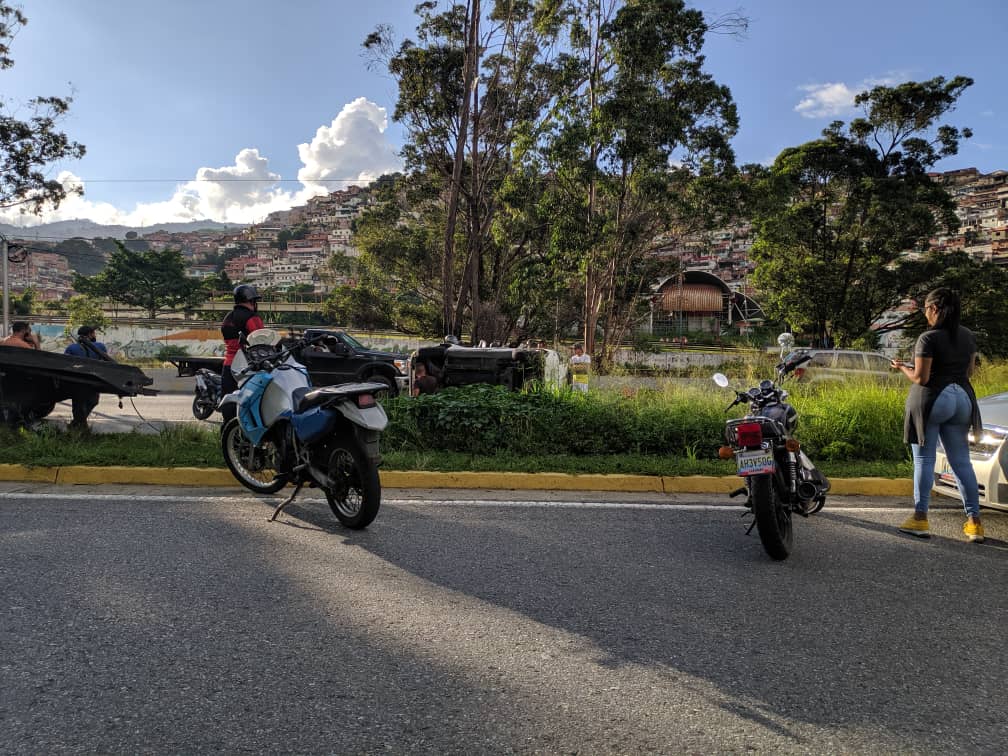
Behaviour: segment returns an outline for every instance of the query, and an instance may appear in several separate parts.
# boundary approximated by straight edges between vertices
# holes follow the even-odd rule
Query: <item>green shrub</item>
[[[662,455],[703,460],[716,458],[722,439],[730,393],[704,381],[687,384],[671,380],[660,389],[593,390],[586,394],[563,389],[537,389],[523,393],[511,392],[500,386],[478,385],[454,388],[416,398],[400,397],[384,403],[391,422],[383,437],[383,447],[394,452],[455,452],[481,455]],[[799,413],[797,436],[813,459],[903,463],[908,459],[908,448],[902,440],[904,402],[910,385],[886,384],[867,380],[787,385],[789,400]],[[977,391],[980,396],[1008,389],[1008,366],[990,364],[978,376]],[[739,387],[750,385],[770,374],[765,358],[743,360],[730,373]],[[739,406],[731,414],[739,417],[746,409]]]
[[[185,357],[188,356],[188,350],[184,347],[176,345],[166,345],[161,348],[156,355],[156,359],[163,362],[175,358]]]

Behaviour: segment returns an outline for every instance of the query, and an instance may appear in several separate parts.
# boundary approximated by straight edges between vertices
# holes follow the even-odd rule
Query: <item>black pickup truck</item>
[[[394,396],[408,387],[407,367],[408,355],[370,350],[344,331],[339,329],[308,329],[303,333],[306,338],[325,336],[320,342],[295,354],[296,359],[307,367],[313,385],[322,386],[367,380],[385,383],[389,388],[389,394]],[[170,360],[177,367],[179,376],[193,376],[199,368],[205,368],[221,373],[224,358],[202,357],[177,357]],[[289,340],[283,338],[282,345]]]

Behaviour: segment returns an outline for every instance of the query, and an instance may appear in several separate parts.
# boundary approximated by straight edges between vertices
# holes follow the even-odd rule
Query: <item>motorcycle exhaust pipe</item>
[[[814,483],[807,481],[803,481],[797,485],[796,492],[798,499],[805,502],[810,501],[817,497],[819,494],[819,488]]]

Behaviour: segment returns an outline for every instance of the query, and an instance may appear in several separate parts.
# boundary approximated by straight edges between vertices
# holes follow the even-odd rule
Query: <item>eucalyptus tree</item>
[[[442,220],[442,242],[436,252],[440,276],[428,286],[440,298],[444,332],[459,333],[467,310],[473,338],[500,339],[517,318],[507,302],[517,260],[529,251],[500,234],[496,224],[502,209],[499,196],[512,170],[517,121],[535,119],[549,99],[543,70],[544,42],[552,43],[551,31],[536,25],[541,3],[521,0],[469,1],[440,10],[434,1],[417,5],[416,39],[394,44],[391,28],[379,27],[364,42],[376,62],[386,65],[398,84],[399,96],[393,117],[404,126],[408,138],[402,152],[411,182],[427,184],[427,210],[436,202],[442,206],[436,213]]]
[[[952,232],[958,226],[953,199],[927,172],[938,160],[957,154],[960,139],[971,137],[971,131],[939,123],[973,80],[959,76],[947,82],[942,76],[923,82],[908,82],[894,87],[880,86],[859,94],[854,101],[864,112],[844,129],[844,122],[836,121],[823,131],[822,138],[782,151],[756,191],[763,199],[754,219],[758,238],[751,253],[756,265],[753,281],[761,292],[761,302],[769,315],[811,332],[819,343],[849,344],[867,332],[883,312],[900,303],[924,274],[921,267],[905,261],[907,251],[925,251],[929,239],[942,228]]]
[[[610,351],[657,270],[648,252],[659,235],[686,222],[676,201],[695,177],[721,175],[734,160],[728,142],[738,125],[730,93],[703,71],[702,41],[712,26],[680,0],[499,0],[483,4],[470,0],[440,11],[433,1],[418,5],[417,39],[394,46],[390,28],[379,27],[364,44],[398,81],[399,97],[394,115],[408,133],[403,153],[408,172],[425,180],[443,205],[444,241],[437,252],[441,275],[435,285],[446,329],[457,332],[467,307],[474,335],[500,340],[545,319],[576,291],[590,351],[598,328],[603,332],[603,353]],[[744,23],[732,15],[712,24],[720,28]]]
[[[530,150],[522,157],[549,176],[543,197],[551,225],[550,252],[557,266],[580,279],[585,348],[605,365],[663,264],[652,254],[661,237],[699,222],[696,201],[703,193],[696,184],[732,174],[735,160],[729,143],[739,124],[730,92],[704,71],[703,44],[710,30],[739,31],[746,21],[733,15],[709,23],[700,11],[688,8],[682,0],[570,0],[550,4],[550,21],[566,44],[553,65],[553,95],[546,118],[528,125]]]

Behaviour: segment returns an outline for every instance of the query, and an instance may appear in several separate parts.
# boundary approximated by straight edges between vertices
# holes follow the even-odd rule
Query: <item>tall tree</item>
[[[515,261],[530,253],[529,247],[501,235],[497,225],[501,216],[500,193],[512,172],[516,141],[524,136],[515,126],[521,121],[540,119],[550,99],[547,59],[558,30],[541,24],[542,8],[554,3],[537,0],[498,0],[490,3],[452,3],[441,13],[436,2],[418,4],[417,41],[407,40],[395,47],[388,27],[379,27],[364,44],[397,80],[400,90],[394,118],[403,124],[408,136],[403,153],[412,182],[425,181],[429,194],[442,204],[442,243],[436,253],[441,275],[436,284],[445,332],[460,332],[465,316],[474,339],[498,340],[519,319],[508,301]]]
[[[126,305],[144,309],[150,319],[154,319],[159,311],[185,306],[192,307],[201,289],[199,282],[185,276],[185,261],[180,251],[169,249],[134,252],[119,243],[116,251],[111,255],[105,268],[101,273],[90,277],[74,274],[73,287],[79,293],[94,297],[107,298]]]
[[[676,194],[691,193],[691,181],[732,174],[735,159],[728,142],[737,129],[737,113],[728,88],[717,84],[704,70],[703,43],[711,27],[700,11],[687,8],[682,0],[575,0],[554,4],[554,20],[570,39],[569,50],[558,59],[551,115],[534,131],[535,157],[552,177],[546,199],[554,209],[553,255],[566,267],[575,266],[583,284],[583,319],[586,348],[604,366],[635,313],[634,303],[646,292],[655,272],[647,257],[661,233],[694,222],[675,201]],[[732,15],[716,22],[722,28],[744,26],[744,20]]]
[[[948,253],[935,250],[919,261],[907,261],[900,269],[913,268],[909,276],[915,281],[908,293],[908,298],[916,303],[917,308],[903,320],[891,324],[887,330],[901,329],[907,337],[914,338],[928,327],[923,315],[924,302],[928,292],[940,286],[948,287],[960,292],[962,305],[961,323],[975,332],[979,350],[987,357],[998,358],[1008,357],[1008,330],[1004,327],[1008,319],[1008,299],[1004,296],[1008,289],[1008,269],[989,261],[976,260],[963,251]]]
[[[81,158],[85,152],[84,146],[71,140],[56,127],[69,108],[72,98],[45,96],[31,99],[22,106],[31,114],[27,121],[5,111],[9,104],[0,100],[0,207],[21,206],[24,211],[39,214],[46,207],[57,207],[69,192],[81,195],[82,189],[79,185],[69,189],[47,175],[46,170],[52,163],[62,160]],[[27,19],[19,8],[0,0],[0,69],[10,69],[14,64],[10,49],[11,43]]]
[[[972,79],[937,77],[925,82],[908,82],[895,87],[880,86],[856,96],[864,115],[853,120],[845,132],[843,122],[834,122],[819,139],[781,152],[768,174],[758,183],[757,194],[767,199],[756,212],[757,241],[751,255],[757,266],[752,280],[762,292],[762,304],[769,315],[811,332],[819,344],[849,344],[866,332],[883,311],[898,304],[915,282],[916,268],[896,265],[908,250],[922,249],[941,226],[953,231],[958,225],[951,196],[926,173],[940,159],[957,154],[960,139],[970,137],[971,131],[937,123],[951,110]]]
[[[466,312],[474,339],[505,340],[532,322],[542,322],[547,302],[557,303],[573,277],[580,277],[590,338],[599,322],[612,345],[636,298],[651,282],[639,263],[667,216],[660,207],[672,199],[670,160],[682,161],[694,173],[716,173],[732,163],[727,141],[736,126],[730,95],[702,72],[703,15],[674,0],[495,0],[478,19],[480,4],[469,0],[439,13],[433,1],[418,5],[417,40],[393,46],[388,28],[379,28],[364,45],[383,59],[400,86],[395,116],[409,135],[403,153],[411,176],[424,179],[443,204],[445,242],[437,252],[441,274],[437,288],[448,330],[458,331]]]

